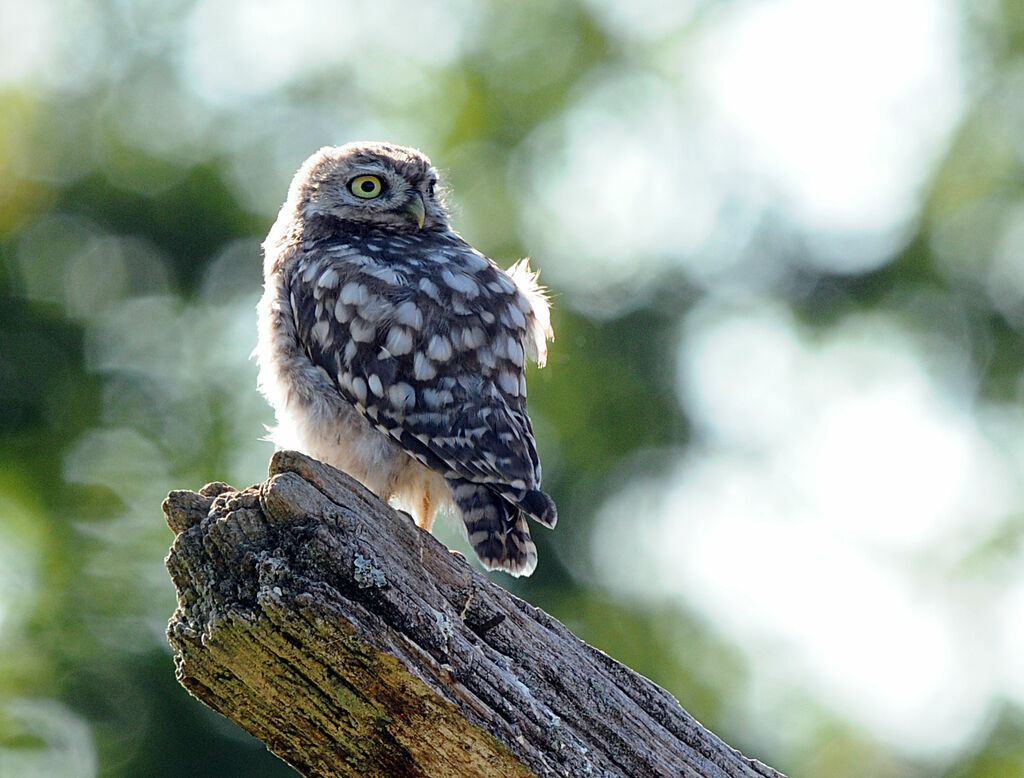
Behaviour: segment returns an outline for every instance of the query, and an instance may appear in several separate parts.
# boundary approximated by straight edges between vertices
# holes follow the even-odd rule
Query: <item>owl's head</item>
[[[442,202],[435,192],[438,176],[429,159],[416,149],[378,142],[356,142],[334,147],[324,147],[308,158],[296,174],[290,189],[289,200],[303,218],[326,216],[374,227],[403,231],[448,228],[448,218]]]

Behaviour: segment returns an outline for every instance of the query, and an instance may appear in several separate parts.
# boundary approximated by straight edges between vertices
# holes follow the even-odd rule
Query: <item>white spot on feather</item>
[[[330,323],[326,320],[320,320],[311,328],[311,336],[313,340],[324,346],[330,345]]]
[[[475,354],[482,368],[484,368],[488,371],[493,369],[496,365],[497,360],[493,347],[484,347],[476,350]]]
[[[398,323],[418,329],[422,328],[423,322],[423,314],[413,300],[409,300],[400,304],[394,311],[394,320]]]
[[[350,305],[363,305],[369,300],[369,291],[364,285],[353,281],[345,284],[340,291],[339,300],[344,303]]]
[[[475,326],[467,327],[461,330],[461,344],[463,349],[477,349],[484,343],[486,336],[482,328]]]
[[[346,344],[343,354],[343,360],[346,364],[350,363],[356,354],[358,349],[356,342],[350,339]]]
[[[360,403],[365,403],[367,396],[367,385],[365,380],[361,377],[356,377],[352,379],[351,386],[351,390]]]
[[[400,356],[408,353],[412,350],[413,340],[412,334],[405,327],[393,326],[389,330],[386,340],[385,346],[392,355],[396,356]]]
[[[414,378],[418,381],[427,381],[433,379],[436,375],[436,369],[427,357],[421,352],[417,351],[414,356]]]
[[[434,335],[429,341],[426,354],[430,359],[440,362],[447,362],[452,356],[452,349],[451,344],[447,337],[439,335]]]
[[[439,304],[441,304],[441,299],[438,287],[433,282],[426,278],[421,278],[419,282],[419,287],[426,295]]]
[[[404,382],[400,382],[388,388],[388,397],[393,407],[400,410],[413,407],[415,403],[415,391],[412,386]]]
[[[520,343],[510,336],[507,336],[506,350],[508,358],[518,367],[524,367],[524,349]]]
[[[450,270],[446,268],[441,271],[441,278],[448,287],[458,292],[471,299],[477,297],[480,293],[480,288],[471,278],[463,273],[454,273]]]
[[[519,390],[519,382],[516,376],[509,372],[504,370],[499,373],[497,381],[499,388],[506,393],[512,396],[518,396]]]
[[[370,275],[390,285],[395,286],[404,284],[406,280],[404,276],[400,274],[391,267],[386,265],[370,268],[366,272]]]
[[[526,319],[524,314],[516,304],[509,304],[507,307],[507,311],[510,322],[517,327],[524,328],[526,325]]]
[[[349,327],[352,339],[357,342],[370,343],[375,339],[376,329],[375,325],[357,317],[350,322]]]
[[[421,393],[422,399],[427,406],[432,409],[438,409],[453,402],[454,398],[453,394],[447,390],[424,389]]]
[[[320,271],[323,265],[319,262],[311,262],[305,269],[302,276],[302,281],[309,284]]]
[[[464,267],[468,272],[477,273],[482,271],[490,267],[490,263],[486,257],[474,248],[471,253],[462,255]]]
[[[329,268],[323,272],[317,282],[317,286],[320,287],[330,289],[336,287],[340,280],[338,272],[335,268]]]

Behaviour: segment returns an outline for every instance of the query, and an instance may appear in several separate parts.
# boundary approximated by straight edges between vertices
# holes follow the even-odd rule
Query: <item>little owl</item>
[[[417,150],[384,143],[354,143],[318,150],[301,166],[264,245],[265,290],[259,305],[259,388],[274,408],[278,425],[271,435],[277,447],[297,449],[348,472],[385,500],[393,498],[412,509],[417,524],[429,532],[437,509],[448,505],[462,517],[470,542],[485,567],[528,576],[538,561],[526,516],[554,528],[557,508],[540,488],[541,469],[526,403],[525,361],[528,356],[543,365],[551,331],[547,298],[525,259],[506,272],[452,231],[445,208],[435,190],[438,176],[429,159]]]

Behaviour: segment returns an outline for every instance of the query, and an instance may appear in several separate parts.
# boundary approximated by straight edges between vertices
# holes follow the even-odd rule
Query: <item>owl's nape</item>
[[[381,497],[413,508],[421,526],[430,526],[437,505],[446,506],[464,521],[470,541],[485,566],[518,575],[530,575],[538,560],[526,518],[554,527],[556,506],[540,488],[540,465],[526,408],[525,357],[544,362],[550,329],[546,297],[524,261],[506,272],[451,231],[444,208],[433,192],[438,177],[428,158],[416,150],[373,142],[321,149],[301,167],[265,244],[265,292],[259,306],[259,386],[275,409],[278,425],[272,436],[278,447],[295,448],[346,471]]]

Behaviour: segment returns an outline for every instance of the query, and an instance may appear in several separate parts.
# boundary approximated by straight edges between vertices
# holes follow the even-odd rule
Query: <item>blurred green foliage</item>
[[[531,251],[543,272],[560,261],[529,244],[522,188],[524,149],[538,149],[583,93],[600,80],[640,71],[664,80],[668,61],[722,4],[698,1],[654,31],[612,4],[487,1],[429,11],[424,27],[413,20],[367,53],[362,35],[351,56],[287,72],[278,82],[247,93],[229,66],[199,68],[184,41],[211,19],[221,19],[225,46],[246,9],[226,3],[50,3],[33,12],[8,3],[4,21],[27,39],[48,28],[44,56],[17,49],[0,92],[0,775],[269,776],[293,774],[261,746],[190,698],[176,683],[162,629],[176,603],[161,561],[172,538],[159,516],[165,492],[223,479],[241,487],[262,480],[271,447],[259,439],[272,416],[255,390],[253,307],[260,291],[260,243],[285,193],[290,172],[317,146],[372,134],[423,147],[448,174],[457,225],[474,244],[506,264]],[[1009,701],[953,762],[906,757],[810,697],[799,702],[805,721],[751,722],[741,710],[752,693],[745,656],[717,626],[656,592],[641,600],[616,594],[590,557],[595,519],[606,499],[634,478],[658,478],[690,442],[694,422],[679,401],[676,373],[681,319],[714,286],[661,256],[635,260],[634,280],[594,281],[601,294],[554,287],[556,339],[547,370],[531,372],[531,401],[549,488],[563,518],[556,533],[539,533],[541,564],[533,579],[500,582],[567,623],[577,634],[654,679],[730,744],[794,776],[1024,776],[1024,718]],[[958,11],[978,69],[955,133],[924,189],[912,236],[885,262],[857,273],[837,272],[818,260],[799,224],[768,216],[754,227],[745,267],[785,266],[771,291],[815,331],[825,332],[849,312],[886,310],[939,343],[957,340],[972,362],[980,395],[1016,403],[1024,390],[1024,307],[1019,299],[993,297],[988,252],[996,226],[1024,201],[1023,6],[1013,0]],[[971,566],[997,564],[1009,541],[1020,545],[1021,517],[1010,518],[987,554],[969,556]],[[447,43],[443,53],[432,55],[418,29]],[[396,19],[414,14],[413,4],[389,3]],[[357,3],[318,9],[358,17]],[[797,739],[771,730],[791,726],[810,735]],[[460,27],[456,37],[430,26],[439,22]],[[594,191],[593,198],[617,198],[621,191]],[[272,49],[251,59],[278,62]],[[553,172],[561,151],[549,149]]]

